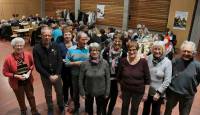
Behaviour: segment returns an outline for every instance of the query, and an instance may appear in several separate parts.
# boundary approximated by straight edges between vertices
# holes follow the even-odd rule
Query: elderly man
[[[171,115],[172,110],[177,104],[179,101],[179,111],[180,115],[189,115],[194,98],[195,95],[197,91],[197,86],[199,85],[200,81],[200,63],[194,59],[196,48],[194,43],[190,41],[184,41],[180,48],[181,50],[181,57],[173,60],[172,63],[173,72],[171,84],[170,83],[169,89],[167,92],[167,101],[166,106],[165,115]]]
[[[48,108],[48,115],[53,115],[53,110],[52,91],[52,86],[54,86],[57,98],[57,103],[59,107],[61,114],[64,114],[64,104],[62,92],[62,83],[60,75],[62,66],[62,59],[59,50],[58,46],[54,43],[51,43],[52,33],[52,29],[48,27],[45,27],[41,29],[41,34],[42,36],[41,43],[36,45],[33,50],[33,54],[36,70],[40,73],[42,82],[44,89],[46,101]]]
[[[79,112],[80,103],[79,102],[79,79],[78,75],[79,77],[80,65],[81,63],[88,60],[89,58],[89,49],[87,47],[87,43],[89,40],[89,39],[86,33],[85,33],[81,31],[80,31],[77,36],[77,45],[73,46],[70,49],[69,47],[68,53],[66,57],[66,66],[70,66],[72,67],[71,70],[72,80],[73,96],[74,106],[75,106],[74,110],[74,114],[78,114]]]

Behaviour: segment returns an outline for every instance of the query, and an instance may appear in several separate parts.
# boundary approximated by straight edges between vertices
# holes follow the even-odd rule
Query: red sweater
[[[12,54],[11,54],[9,55],[5,58],[5,59],[3,67],[3,72],[4,76],[9,78],[9,83],[11,87],[11,88],[16,89],[18,88],[18,81],[19,79],[13,77],[13,76],[17,71],[17,62]],[[29,70],[33,70],[34,66],[33,58],[32,57],[31,53],[28,52],[24,52],[24,64],[25,62],[28,66]],[[32,74],[31,72],[29,79],[33,82],[33,79]]]

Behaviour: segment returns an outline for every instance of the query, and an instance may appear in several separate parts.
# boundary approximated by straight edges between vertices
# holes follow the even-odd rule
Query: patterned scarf
[[[109,62],[111,66],[110,67],[111,74],[116,74],[115,68],[117,67],[119,62],[119,58],[121,58],[122,54],[122,49],[120,49],[117,51],[116,51],[111,47],[110,46],[109,55]]]

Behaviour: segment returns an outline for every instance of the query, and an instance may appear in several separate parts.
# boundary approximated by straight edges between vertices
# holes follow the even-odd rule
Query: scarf
[[[154,66],[155,66],[164,59],[165,56],[162,56],[158,58],[153,56],[153,58],[152,62]]]
[[[92,59],[91,56],[89,60],[91,64],[95,65],[99,64],[100,60],[99,58],[95,59]]]
[[[109,54],[109,58],[110,68],[111,74],[116,74],[116,71],[115,69],[118,65],[120,57],[121,59],[122,53],[122,49],[120,49],[117,51],[116,51],[111,47],[110,46]]]

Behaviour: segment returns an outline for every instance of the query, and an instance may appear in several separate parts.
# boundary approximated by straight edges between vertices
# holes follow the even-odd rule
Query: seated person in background
[[[167,57],[171,60],[172,60],[174,52],[173,47],[173,45],[170,40],[170,36],[167,34],[164,36],[164,40],[163,40],[165,44],[165,46],[166,52],[165,52]]]
[[[60,43],[62,41],[59,39],[58,38],[63,35],[62,30],[61,30],[56,22],[52,22],[54,23],[51,23],[51,27],[53,28],[52,33],[53,41],[57,43]]]
[[[132,38],[134,39],[132,40],[137,40],[138,42],[138,40],[141,41],[142,41],[145,36],[144,31],[141,24],[139,24],[137,25],[137,29],[136,33],[134,33]]]

